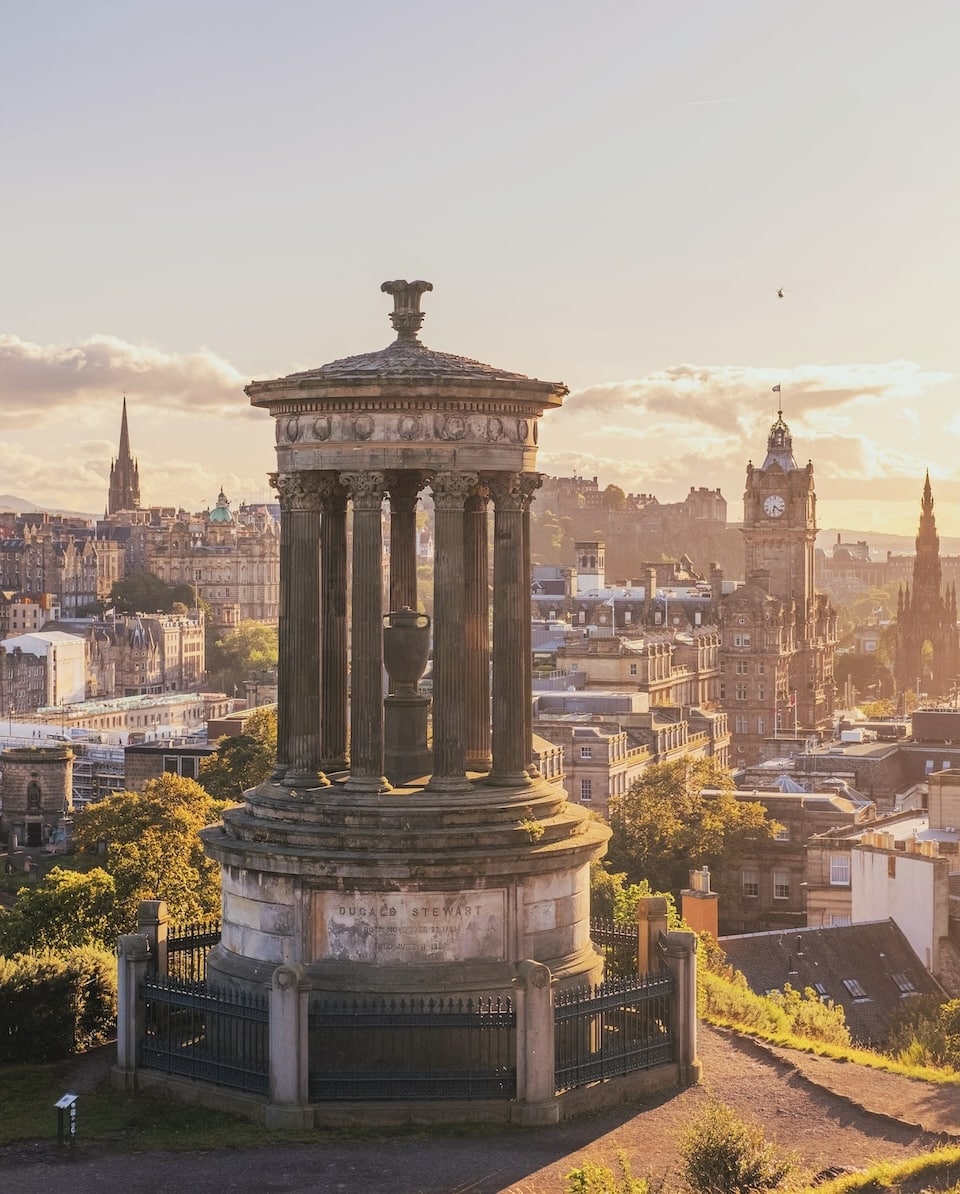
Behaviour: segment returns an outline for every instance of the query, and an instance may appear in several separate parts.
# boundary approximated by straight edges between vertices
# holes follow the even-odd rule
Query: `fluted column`
[[[525,571],[523,561],[524,540],[523,529],[524,488],[519,474],[513,473],[491,473],[490,486],[495,505],[494,532],[492,767],[488,782],[500,786],[522,786],[531,783],[527,770],[528,748],[524,740],[527,719],[524,707],[530,698],[522,656],[525,639],[524,621],[529,622],[529,593],[524,591]]]
[[[382,676],[383,671],[382,622],[382,547],[381,508],[385,490],[385,476],[381,471],[341,473],[340,481],[349,491],[353,504],[353,521],[350,734],[350,777],[345,785],[345,791],[364,792],[388,791],[390,787],[383,774],[384,737]]]
[[[539,778],[540,770],[533,757],[532,688],[532,637],[531,614],[532,573],[531,556],[531,506],[536,490],[542,486],[542,475],[538,473],[526,473],[521,475],[521,486],[523,498],[522,524],[523,528],[523,543],[522,554],[524,574],[523,586],[526,597],[526,615],[524,619],[524,634],[523,657],[525,669],[525,692],[524,711],[525,715],[524,738],[527,755],[527,772],[534,778]]]
[[[321,724],[323,765],[328,771],[342,770],[348,763],[348,661],[346,492],[335,473],[320,474],[319,486],[322,510],[320,544],[321,602]]]
[[[321,524],[321,508],[316,474],[309,473],[273,474],[270,479],[280,498],[281,514],[280,563],[280,609],[278,643],[278,764],[275,775],[289,786],[318,787],[330,783],[321,772],[320,681],[320,602],[319,547]]]
[[[464,509],[466,498],[479,479],[475,473],[442,472],[432,480],[435,512],[433,659],[433,745],[434,769],[429,788],[450,791],[469,790],[469,782],[466,778],[465,727],[464,621],[465,607],[464,568]]]
[[[475,488],[466,501],[464,520],[465,647],[464,665],[466,692],[466,765],[468,771],[489,772],[491,765],[490,740],[490,645],[489,622],[487,506],[489,498],[489,489],[483,483]]]
[[[392,473],[388,478],[391,516],[390,525],[390,558],[389,609],[395,611],[408,607],[415,610],[417,606],[417,556],[416,507],[423,474],[418,471]]]

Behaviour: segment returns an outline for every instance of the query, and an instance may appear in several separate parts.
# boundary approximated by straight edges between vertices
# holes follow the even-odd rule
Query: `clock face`
[[[763,502],[763,509],[766,514],[771,517],[777,518],[783,515],[786,507],[785,499],[779,495],[774,494],[766,497]]]

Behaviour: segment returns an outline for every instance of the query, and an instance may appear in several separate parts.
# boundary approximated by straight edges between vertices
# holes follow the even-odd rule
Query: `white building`
[[[11,653],[18,647],[25,653],[30,653],[46,659],[46,683],[45,706],[55,706],[85,701],[86,661],[86,644],[82,638],[59,631],[42,631],[10,637],[4,640],[4,648]]]

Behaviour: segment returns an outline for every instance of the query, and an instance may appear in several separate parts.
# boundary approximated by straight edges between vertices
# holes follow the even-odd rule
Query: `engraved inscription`
[[[505,956],[505,894],[504,890],[460,892],[360,893],[315,892],[313,900],[313,959],[393,964],[462,961],[475,958],[503,960]]]

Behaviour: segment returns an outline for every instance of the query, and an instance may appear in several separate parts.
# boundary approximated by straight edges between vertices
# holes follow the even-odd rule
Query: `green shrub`
[[[702,1194],[743,1194],[777,1187],[789,1173],[793,1164],[791,1159],[779,1153],[775,1145],[766,1142],[762,1128],[745,1124],[732,1109],[720,1102],[714,1102],[680,1135],[679,1150],[684,1163],[683,1174],[690,1187]]]
[[[115,959],[103,951],[92,948],[76,948],[61,954],[49,952],[19,955],[10,959],[0,957],[0,1062],[40,1062],[56,1060],[93,1047],[111,1038],[115,1029],[117,980]]]
[[[698,971],[698,1014],[704,1017],[777,1036],[788,1035],[825,1043],[846,1046],[852,1043],[842,1007],[830,1001],[824,1003],[810,987],[800,992],[787,984],[782,992],[761,996],[750,990],[743,975],[725,966],[719,972],[701,967]]]
[[[625,1153],[621,1150],[617,1152],[618,1175],[608,1166],[588,1161],[567,1175],[567,1194],[649,1194],[649,1187],[646,1180],[632,1177],[629,1163]]]

